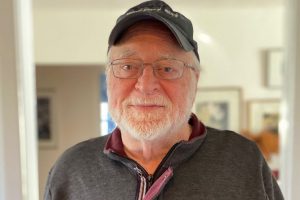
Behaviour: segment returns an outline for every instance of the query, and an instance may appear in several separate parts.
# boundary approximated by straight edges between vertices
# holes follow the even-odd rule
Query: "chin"
[[[118,124],[121,130],[126,132],[135,139],[140,140],[152,141],[161,139],[162,138],[169,137],[176,133],[182,128],[184,124],[188,122],[190,116],[190,112],[180,115],[179,112],[172,113],[172,112],[156,115],[152,115],[149,113],[143,115],[137,113],[128,115],[122,117]]]
[[[170,134],[172,128],[172,124],[171,121],[162,121],[165,123],[160,123],[162,122],[161,120],[159,124],[157,121],[140,122],[130,121],[131,122],[125,121],[127,122],[121,122],[119,125],[121,130],[122,130],[128,133],[134,138],[138,140],[142,140],[151,141],[159,139],[164,137],[168,134]]]

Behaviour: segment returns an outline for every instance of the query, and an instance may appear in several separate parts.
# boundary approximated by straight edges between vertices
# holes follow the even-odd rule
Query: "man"
[[[119,126],[110,135],[86,141],[79,144],[66,151],[53,167],[49,175],[45,196],[47,200],[77,199],[92,200],[99,199],[103,200],[132,199],[142,200],[159,199],[198,199],[208,200],[212,199],[233,200],[279,200],[283,199],[281,192],[258,148],[253,143],[233,132],[216,130],[203,125],[191,111],[195,97],[200,68],[197,44],[193,39],[193,31],[191,22],[181,14],[173,11],[168,5],[161,1],[148,1],[129,9],[124,15],[120,16],[110,35],[108,55],[107,77],[109,109],[114,120]]]

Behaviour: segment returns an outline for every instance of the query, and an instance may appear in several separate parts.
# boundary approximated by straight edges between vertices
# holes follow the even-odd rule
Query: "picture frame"
[[[193,109],[194,112],[201,121],[207,126],[219,129],[226,130],[231,130],[239,133],[241,126],[241,111],[242,93],[240,88],[234,87],[229,87],[227,88],[198,88]]]
[[[282,84],[283,72],[283,67],[284,61],[283,50],[279,48],[275,49],[273,49],[267,50],[267,56],[266,54],[267,59],[266,62],[267,66],[266,71],[266,86],[270,88],[278,89],[280,88]]]
[[[277,133],[278,133],[279,114],[280,100],[278,99],[262,99],[258,100],[250,100],[248,103],[247,109],[248,121],[248,129],[251,133],[256,134],[257,134],[262,131],[271,131]]]
[[[269,166],[272,170],[273,175],[277,179],[279,179],[279,162],[280,158],[279,151],[279,134],[278,130],[279,120],[279,115],[280,99],[259,99],[257,100],[251,100],[247,102],[248,106],[247,110],[248,114],[248,133],[251,137],[256,143],[260,149],[264,156]]]
[[[39,148],[53,148],[57,146],[57,141],[56,116],[57,112],[56,107],[56,94],[54,89],[38,89],[37,92],[37,110],[36,108],[37,114],[37,131],[38,137],[37,135],[38,140]]]

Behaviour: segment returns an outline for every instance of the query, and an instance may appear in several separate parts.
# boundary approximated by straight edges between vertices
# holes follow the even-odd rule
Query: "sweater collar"
[[[206,129],[202,122],[199,121],[196,115],[192,113],[189,122],[192,128],[192,132],[188,141],[181,141],[178,143],[174,144],[173,152],[176,152],[176,155],[177,159],[172,159],[168,162],[164,163],[167,164],[172,164],[172,165],[192,154],[196,151],[201,144],[203,140],[204,137],[205,139],[206,133]],[[117,127],[112,133],[109,137],[106,143],[104,150],[105,153],[113,152],[124,157],[128,157],[127,156],[124,150],[124,147],[121,136],[121,132],[119,128]]]

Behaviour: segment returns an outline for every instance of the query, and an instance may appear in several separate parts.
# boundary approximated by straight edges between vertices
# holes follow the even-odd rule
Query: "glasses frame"
[[[112,69],[113,74],[116,78],[125,79],[138,79],[143,73],[144,69],[146,66],[147,65],[151,65],[152,67],[153,73],[156,78],[163,80],[173,80],[180,79],[183,75],[186,68],[191,68],[192,70],[196,70],[196,69],[193,65],[185,63],[184,61],[172,58],[164,58],[156,60],[155,61],[151,63],[147,63],[140,59],[122,58],[118,58],[120,59],[111,60],[113,61],[109,62],[109,65]],[[183,69],[180,75],[181,76],[179,76],[175,78],[169,78],[171,79],[159,77],[155,71],[155,69],[154,64],[161,61],[165,61],[163,60],[174,60],[182,63],[183,65]],[[122,60],[127,60],[138,61],[140,64],[141,68],[139,72],[138,74],[137,72],[137,77],[129,78],[120,77],[115,74],[114,66],[113,62],[119,61]]]

